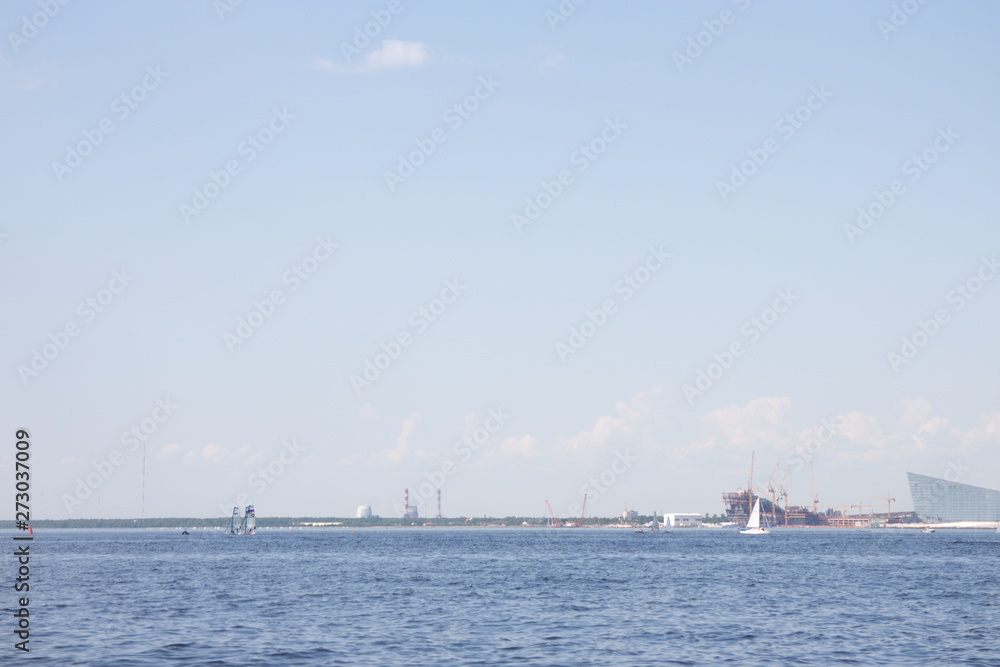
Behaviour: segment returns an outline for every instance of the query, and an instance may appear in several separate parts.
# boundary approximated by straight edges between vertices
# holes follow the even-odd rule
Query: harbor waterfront
[[[767,539],[742,539],[735,529],[685,529],[652,535],[612,529],[371,528],[264,529],[253,535],[230,536],[223,530],[198,529],[185,536],[177,530],[34,530],[32,586],[32,663],[58,665],[325,665],[329,664],[428,665],[484,664],[553,665],[741,664],[746,665],[918,664],[995,664],[1000,651],[1000,602],[997,598],[1000,533],[954,529],[930,535],[911,530],[775,529]]]

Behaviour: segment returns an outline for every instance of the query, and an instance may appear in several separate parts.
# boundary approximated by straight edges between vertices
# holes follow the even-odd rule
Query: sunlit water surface
[[[664,535],[639,535],[625,529],[456,529],[266,530],[254,536],[230,537],[218,532],[53,530],[36,533],[31,557],[32,652],[15,656],[11,632],[0,654],[27,663],[62,665],[573,665],[827,665],[850,664],[925,665],[1000,665],[1000,534],[983,531],[939,531],[931,536],[908,530],[776,530],[770,537],[744,537],[730,531],[688,529]],[[1,601],[10,629],[14,594],[9,587]]]

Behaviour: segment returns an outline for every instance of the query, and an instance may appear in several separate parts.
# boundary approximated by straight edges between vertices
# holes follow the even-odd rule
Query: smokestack
[[[437,514],[436,519],[442,519],[441,506],[441,491],[439,488],[437,491]]]

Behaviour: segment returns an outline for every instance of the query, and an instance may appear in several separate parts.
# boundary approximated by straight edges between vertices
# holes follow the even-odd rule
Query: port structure
[[[813,466],[810,461],[810,480],[812,488],[812,507],[788,505],[788,484],[790,467],[786,467],[786,473],[783,482],[779,483],[777,479],[780,468],[780,459],[766,490],[753,486],[753,475],[754,457],[752,453],[751,462],[751,475],[746,488],[722,494],[728,519],[739,525],[746,524],[755,501],[760,500],[762,513],[770,517],[772,526],[780,525],[791,526],[824,526],[854,528],[905,522],[908,516],[904,513],[891,513],[891,503],[897,500],[889,496],[872,498],[885,502],[885,514],[876,512],[873,504],[863,502],[856,505],[836,507],[819,512]]]

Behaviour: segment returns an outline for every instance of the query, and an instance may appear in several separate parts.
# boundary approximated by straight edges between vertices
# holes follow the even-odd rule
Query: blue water
[[[1000,665],[1000,534],[983,531],[940,531],[930,536],[913,531],[777,530],[769,537],[744,537],[725,530],[676,530],[667,535],[637,535],[624,529],[396,529],[263,531],[255,536],[229,537],[217,532],[50,530],[35,536],[31,565],[32,639],[28,656],[14,654],[11,587],[2,587],[3,625],[0,664],[105,665],[615,665]]]

